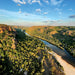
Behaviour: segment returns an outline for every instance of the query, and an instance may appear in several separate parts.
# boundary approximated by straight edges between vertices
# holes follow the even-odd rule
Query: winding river
[[[59,63],[63,66],[65,74],[68,75],[75,75],[75,58],[74,58],[65,50],[66,49],[62,50],[56,46],[51,44],[46,41],[40,39],[44,44],[51,48],[53,52],[52,53],[50,52],[47,53],[54,55],[52,56],[56,56],[55,57]],[[29,34],[25,33],[26,35],[31,36]]]

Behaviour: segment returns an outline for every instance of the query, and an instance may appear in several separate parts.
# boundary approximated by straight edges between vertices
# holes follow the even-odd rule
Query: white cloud
[[[15,3],[26,4],[25,0],[20,1],[22,0],[13,0]]]
[[[23,0],[23,4],[26,4],[25,0]]]
[[[56,8],[54,9],[59,13],[57,14],[62,15],[62,9]]]
[[[56,12],[57,11],[61,10],[59,8],[55,8]]]
[[[30,4],[37,3],[41,5],[41,4],[40,0],[11,0],[14,1],[16,3],[24,4],[29,3]]]
[[[31,4],[31,0],[28,0],[28,3]]]
[[[57,5],[62,3],[64,1],[62,0],[58,0],[60,1],[55,0],[51,0],[51,4],[53,5]]]
[[[55,20],[46,20],[42,22],[46,23],[54,23],[58,21]]]
[[[67,9],[71,11],[74,9]]]
[[[19,4],[17,4],[17,6],[22,6]]]
[[[62,15],[62,12],[59,12],[59,15]]]
[[[56,8],[55,9],[56,11],[60,11],[62,9]]]
[[[47,0],[42,0],[46,3],[49,4],[49,1]]]
[[[68,5],[66,4],[61,5],[64,7]]]
[[[19,13],[22,13],[21,10],[22,9],[19,9]]]
[[[2,10],[2,9],[0,9],[0,23],[10,24],[11,25],[13,24],[14,25],[14,24],[17,24],[17,25],[26,25],[26,26],[29,26],[29,25],[42,25],[42,23],[41,23],[42,21],[44,19],[44,20],[47,20],[45,18],[43,18],[43,16],[40,15],[31,14],[26,12],[21,12],[21,9],[19,9],[19,12],[17,11],[17,12],[14,12],[14,11]],[[20,14],[19,14],[20,13]],[[40,21],[39,20],[40,20]]]
[[[43,21],[44,25],[48,25],[53,26],[57,25],[59,23],[58,20],[47,20]]]
[[[72,21],[65,22],[64,20],[46,20],[42,22],[43,24],[43,25],[56,26],[75,26],[75,21],[70,22]]]
[[[44,12],[45,15],[49,13],[48,12]]]
[[[32,0],[32,3],[39,3],[41,6],[41,4],[40,0]]]
[[[36,9],[36,12],[41,12],[41,9]]]

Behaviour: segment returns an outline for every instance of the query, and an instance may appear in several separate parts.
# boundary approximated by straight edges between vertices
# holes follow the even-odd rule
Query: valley
[[[0,74],[5,75],[9,75],[7,74],[14,75],[12,74],[17,75],[34,75],[32,74],[41,75],[65,75],[64,70],[63,68],[55,58],[54,56],[50,54],[46,51],[45,50],[46,47],[48,51],[52,51],[51,48],[48,47],[42,42],[36,38],[27,36],[28,35],[24,35],[26,34],[20,30],[22,29],[16,29],[6,25],[0,25],[0,28],[5,29],[1,34],[0,32]],[[11,31],[7,29],[10,27]]]
[[[52,52],[51,52],[46,49],[48,52],[48,53],[54,55],[52,56],[56,56],[55,57],[59,63],[63,66],[65,74],[68,75],[74,75],[75,73],[75,58],[70,55],[66,50],[63,50],[51,44],[44,40],[38,39],[45,43],[45,45],[46,45],[52,49]],[[30,35],[26,33],[29,37]],[[66,67],[66,65],[67,65],[67,66]]]

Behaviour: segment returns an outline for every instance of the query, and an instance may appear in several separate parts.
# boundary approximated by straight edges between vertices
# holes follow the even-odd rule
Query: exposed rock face
[[[13,31],[13,29],[9,26],[1,24],[0,25],[0,33],[2,33],[7,30],[8,31]]]
[[[11,26],[7,26],[7,25],[0,24],[0,33],[6,32],[7,31],[6,35],[3,40],[4,40],[8,37],[7,36],[13,37],[17,36],[16,35],[15,29],[11,28]],[[14,49],[16,48],[15,43],[16,45],[15,40],[15,38],[12,39],[12,44],[11,48]],[[12,32],[11,31],[15,32],[13,34],[8,32]],[[7,46],[9,46],[8,43]],[[1,44],[0,46],[1,48]]]
[[[3,33],[3,31],[1,27],[0,29],[0,33]]]

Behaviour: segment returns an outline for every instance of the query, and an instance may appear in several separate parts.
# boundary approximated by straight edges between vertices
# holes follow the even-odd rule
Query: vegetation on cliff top
[[[11,27],[9,28],[13,30],[9,31],[11,30],[8,30],[9,26],[3,25],[1,27],[0,25],[0,29],[2,27],[3,30],[3,26],[5,28],[1,34],[0,32],[0,74],[3,75],[10,75],[8,74],[13,75],[11,74],[16,75],[23,75],[27,73],[29,75],[48,75],[46,74],[53,75],[64,75],[62,67],[60,65],[52,55],[48,54],[48,53],[45,49],[45,48],[50,51],[51,51],[51,49],[45,46],[44,43],[39,40],[35,38],[30,37],[25,35],[23,31],[22,33],[20,29],[16,29],[16,31],[12,28]]]
[[[29,28],[28,28],[26,32],[33,36],[46,40],[51,43],[63,49],[65,48],[71,55],[75,57],[75,27],[73,26],[33,26]]]

